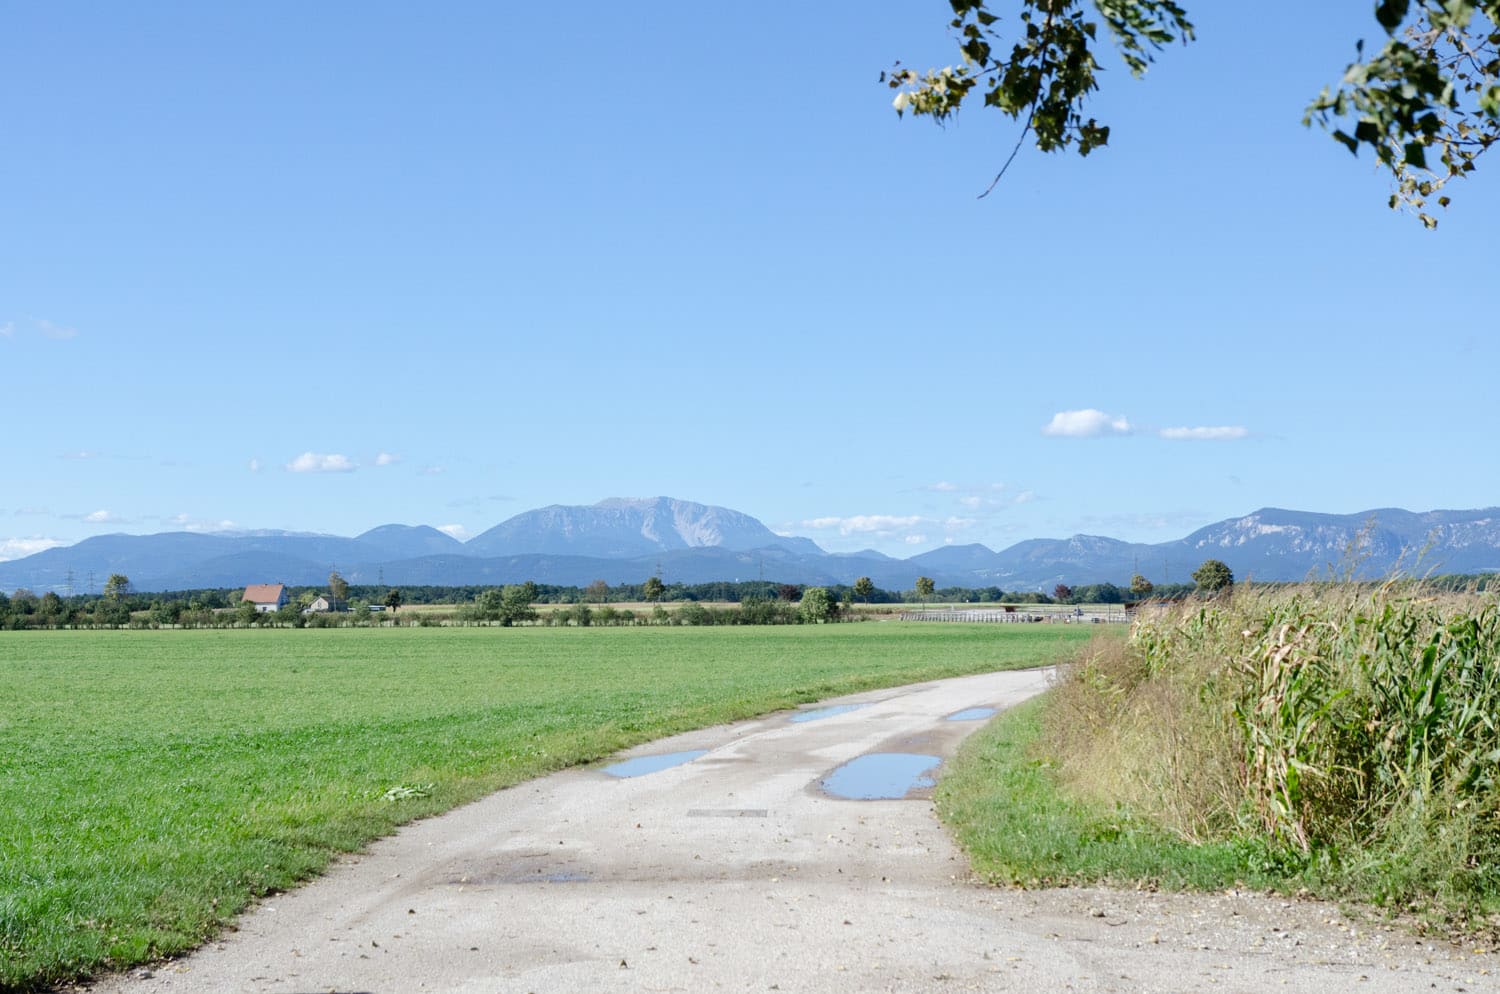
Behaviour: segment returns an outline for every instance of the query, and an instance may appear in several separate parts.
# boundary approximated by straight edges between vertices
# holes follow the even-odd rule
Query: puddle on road
[[[794,723],[799,723],[813,721],[831,717],[860,709],[869,706],[865,704],[843,704],[808,710],[801,711],[791,716],[788,720]]]
[[[603,768],[602,772],[618,778],[629,778],[657,772],[692,761],[706,754],[708,750],[696,750],[655,755],[643,756],[620,762]]]
[[[948,716],[947,721],[974,721],[987,719],[994,716],[997,710],[993,707],[974,707],[957,712]]]
[[[836,797],[847,799],[901,799],[914,789],[932,787],[935,780],[925,775],[940,764],[940,756],[906,753],[873,753],[860,756],[838,768],[820,782],[824,791]]]
[[[551,883],[569,883],[588,882],[591,878],[587,873],[576,871],[564,871],[543,876],[541,880]]]
[[[509,885],[566,884],[591,882],[592,876],[584,871],[566,870],[549,872],[543,869],[527,870],[520,868],[512,868],[507,871],[486,875],[467,875],[447,881],[450,885],[464,888],[473,887],[491,887]]]

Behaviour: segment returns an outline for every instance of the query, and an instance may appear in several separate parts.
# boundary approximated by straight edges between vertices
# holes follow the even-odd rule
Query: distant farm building
[[[288,598],[285,585],[279,584],[253,584],[246,587],[242,600],[252,603],[258,612],[267,613],[276,611],[288,603]]]
[[[304,610],[304,614],[339,612],[345,610],[343,602],[335,600],[331,595],[320,595],[311,602]]]

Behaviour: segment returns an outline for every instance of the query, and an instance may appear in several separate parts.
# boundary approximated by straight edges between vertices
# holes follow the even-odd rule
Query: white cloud
[[[261,471],[262,467],[261,461],[257,458],[251,458],[248,462],[248,468],[253,473],[257,473]]]
[[[927,543],[927,536],[919,534],[911,534],[904,537],[904,542],[909,545],[920,545]]]
[[[214,533],[235,530],[238,526],[234,521],[226,519],[215,521],[208,521],[192,518],[183,512],[168,519],[168,523],[185,531],[199,533]]]
[[[802,522],[801,527],[819,530],[837,530],[841,535],[860,534],[886,535],[920,524],[924,519],[919,516],[857,515],[849,517],[823,517]]]
[[[955,484],[945,481],[941,481],[927,486],[921,489],[928,490],[934,492],[946,493],[958,491],[960,488]]]
[[[1081,438],[1131,434],[1132,428],[1126,417],[1110,415],[1095,409],[1058,412],[1042,430],[1043,435],[1051,437],[1066,437]]]
[[[437,530],[442,532],[460,541],[466,541],[472,536],[466,527],[460,524],[449,524],[437,526]]]
[[[993,514],[1008,508],[1029,502],[1035,499],[1035,493],[1029,490],[1017,491],[1008,483],[991,483],[981,485],[949,486],[946,490],[956,494],[954,501],[968,513]]]
[[[943,522],[945,529],[952,530],[962,530],[972,527],[976,522],[974,519],[951,516]]]
[[[83,516],[82,520],[87,523],[98,524],[121,523],[124,519],[110,511],[105,509],[101,509],[94,512],[89,513]]]
[[[74,328],[41,319],[24,318],[19,325],[13,320],[7,320],[4,324],[0,324],[0,338],[13,339],[20,334],[28,336],[39,334],[48,339],[56,341],[65,341],[78,337],[78,331]]]
[[[445,472],[445,467],[438,465],[429,465],[424,467],[419,471],[424,475],[440,475]]]
[[[1173,427],[1162,429],[1159,434],[1163,439],[1180,440],[1234,440],[1246,438],[1250,434],[1248,429],[1242,426],[1200,426],[1198,427]]]
[[[52,548],[66,544],[61,541],[44,537],[34,536],[35,537],[0,539],[0,561],[5,561],[22,558]]]
[[[311,452],[305,452],[286,465],[285,469],[290,472],[301,473],[349,472],[356,470],[356,465],[348,457],[338,454],[322,454]]]
[[[74,460],[86,460],[99,457],[99,453],[91,450],[79,450],[74,452],[66,453],[62,458]]]
[[[375,465],[381,467],[393,465],[401,461],[400,456],[384,452],[380,452],[375,459]]]
[[[78,333],[76,329],[59,325],[47,320],[39,320],[35,323],[43,335],[49,339],[59,341],[69,340],[77,337]]]

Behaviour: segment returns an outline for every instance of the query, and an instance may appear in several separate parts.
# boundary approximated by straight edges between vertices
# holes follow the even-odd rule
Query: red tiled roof
[[[247,586],[242,599],[258,604],[278,602],[282,595],[284,584],[253,584]]]

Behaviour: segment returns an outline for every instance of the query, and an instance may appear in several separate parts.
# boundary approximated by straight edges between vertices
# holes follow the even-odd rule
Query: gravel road
[[[241,919],[238,930],[186,958],[96,983],[95,994],[266,992],[411,992],[920,991],[1321,992],[1500,991],[1500,957],[1351,922],[1331,906],[1244,894],[1171,895],[1084,889],[1024,892],[978,886],[935,817],[923,780],[898,799],[856,800],[830,796],[822,782],[846,763],[871,753],[945,757],[982,722],[948,720],[963,709],[1008,706],[1044,689],[1044,671],[964,677],[829,701],[860,706],[830,714],[786,713],[691,733],[632,751],[621,758],[700,753],[686,762],[639,776],[619,777],[602,768],[570,770],[506,790],[444,816],[411,825],[296,892],[269,898]]]

